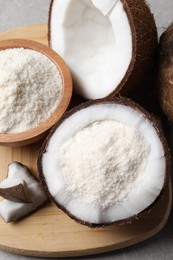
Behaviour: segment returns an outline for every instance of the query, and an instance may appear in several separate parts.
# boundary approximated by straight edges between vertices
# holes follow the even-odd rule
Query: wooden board
[[[49,204],[28,217],[17,223],[5,224],[1,218],[0,221],[0,249],[19,254],[26,255],[44,257],[56,257],[75,256],[93,254],[114,250],[132,245],[147,239],[161,230],[165,224],[169,215],[172,201],[172,194],[171,183],[170,181],[162,197],[150,212],[140,219],[135,220],[133,223],[120,226],[115,225],[111,227],[100,229],[92,229],[78,224],[69,218],[61,211],[56,208],[53,204]],[[15,160],[23,163],[30,167],[34,174],[37,174],[36,163],[38,150],[41,145],[41,142],[29,146],[14,148],[4,147],[0,147],[0,180],[4,179],[6,176],[7,164]],[[28,27],[16,29],[10,32],[0,34],[0,39],[17,38],[25,38],[35,40],[47,44],[47,25],[33,25]]]

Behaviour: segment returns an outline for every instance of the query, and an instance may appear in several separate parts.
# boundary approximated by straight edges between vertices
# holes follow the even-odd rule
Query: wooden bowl
[[[70,72],[66,64],[63,60],[58,54],[48,47],[40,43],[33,41],[29,40],[17,39],[10,40],[0,41],[0,50],[3,50],[13,48],[22,48],[34,50],[39,52],[45,55],[56,65],[59,70],[62,77],[63,86],[62,89],[62,96],[58,106],[54,112],[44,121],[34,128],[23,132],[17,133],[10,133],[4,134],[0,133],[0,145],[19,146],[27,145],[37,141],[46,136],[51,127],[57,122],[67,109],[69,105],[72,95],[72,80]]]

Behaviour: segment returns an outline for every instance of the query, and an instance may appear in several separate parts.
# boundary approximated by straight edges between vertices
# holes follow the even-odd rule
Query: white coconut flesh
[[[8,178],[4,180],[0,183],[0,189],[4,189],[13,187],[21,184],[22,185],[25,187],[26,183],[23,179],[19,178],[11,178],[13,179]]]
[[[75,91],[84,98],[89,99],[94,99],[103,98],[111,94],[121,82],[125,75],[129,67],[132,57],[132,38],[131,29],[127,15],[120,0],[78,0],[74,2],[73,0],[53,0],[50,24],[50,37],[51,47],[63,57],[69,66],[73,75]]]
[[[22,203],[10,201],[6,199],[2,200],[0,203],[0,214],[6,223],[17,220],[33,211],[41,205],[47,200],[47,197],[44,192],[41,185],[31,174],[27,168],[19,163],[15,162],[12,162],[8,167],[8,175],[7,179],[2,182],[0,186],[2,188],[9,188],[10,186],[14,186],[13,187],[17,184],[25,184],[29,195],[29,199],[31,200],[31,203]]]
[[[117,104],[96,104],[80,110],[64,120],[56,130],[50,139],[47,145],[46,150],[42,156],[42,171],[45,182],[50,193],[56,203],[64,208],[69,214],[82,221],[97,224],[113,222],[132,217],[141,212],[151,205],[159,195],[164,185],[165,180],[166,164],[164,148],[156,130],[152,123],[143,114],[132,108],[125,105]]]

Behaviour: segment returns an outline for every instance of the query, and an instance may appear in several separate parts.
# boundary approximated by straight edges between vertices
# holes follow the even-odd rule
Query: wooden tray
[[[162,197],[152,210],[144,217],[133,222],[133,223],[120,226],[115,225],[111,227],[102,229],[92,229],[78,224],[66,216],[63,212],[59,210],[52,204],[46,206],[18,223],[6,224],[0,218],[0,249],[19,254],[42,257],[59,257],[76,256],[94,254],[113,250],[129,246],[145,240],[152,236],[161,230],[165,224],[169,215],[172,201],[172,194],[171,183],[170,181]],[[4,147],[0,147],[0,180],[6,178],[7,164],[15,160],[23,163],[30,167],[33,172],[37,175],[36,165],[37,153],[41,143],[41,142],[29,146],[14,148]],[[16,29],[9,32],[3,33],[0,34],[0,40],[11,38],[25,38],[35,40],[47,44],[47,29],[46,25],[32,25],[32,26]]]

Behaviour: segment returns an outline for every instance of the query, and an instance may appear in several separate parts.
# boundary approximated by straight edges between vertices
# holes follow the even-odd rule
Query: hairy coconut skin
[[[162,108],[162,109],[168,118],[168,119],[172,124],[173,122],[173,23],[162,35],[160,39],[159,50],[159,55],[157,75],[156,81],[159,101]]]
[[[124,77],[121,82],[111,94],[104,98],[109,98],[114,97],[118,94],[120,94],[128,96],[135,88],[140,87],[142,82],[146,80],[149,76],[151,72],[152,67],[153,67],[156,54],[157,46],[158,46],[157,31],[154,18],[151,12],[147,3],[143,0],[121,0],[127,15],[131,29],[132,35],[132,44],[133,48],[132,53],[132,59],[127,71]],[[54,0],[52,0],[50,5],[48,27],[48,36],[49,46],[52,47],[51,38],[51,17],[53,5]]]
[[[148,214],[157,201],[161,198],[169,179],[170,161],[170,154],[166,139],[165,139],[163,131],[158,120],[144,109],[129,99],[125,98],[114,98],[114,99],[91,101],[86,102],[72,109],[64,114],[64,115],[57,123],[52,129],[43,144],[39,152],[38,157],[37,165],[39,174],[40,181],[42,184],[45,191],[48,195],[50,199],[54,204],[71,218],[77,222],[92,228],[109,226],[110,225],[117,224],[121,225],[129,223]],[[46,180],[44,176],[44,170],[42,164],[42,160],[44,153],[46,153],[49,141],[54,133],[61,124],[73,114],[81,110],[90,106],[94,105],[97,104],[119,104],[126,105],[136,110],[140,113],[151,122],[154,127],[163,146],[165,153],[166,166],[164,186],[159,195],[153,203],[147,208],[143,211],[138,214],[133,216],[130,218],[112,222],[102,223],[93,223],[87,222],[77,218],[69,212],[66,208],[56,201],[49,191]]]
[[[124,8],[128,17],[132,32],[133,48],[133,55],[131,63],[126,74],[124,78],[118,87],[116,91],[121,93],[122,94],[127,95],[136,87],[140,86],[142,82],[146,80],[150,74],[152,69],[154,65],[154,61],[156,56],[156,52],[158,44],[157,34],[157,30],[154,18],[151,12],[147,3],[143,0],[121,0],[124,6]]]

